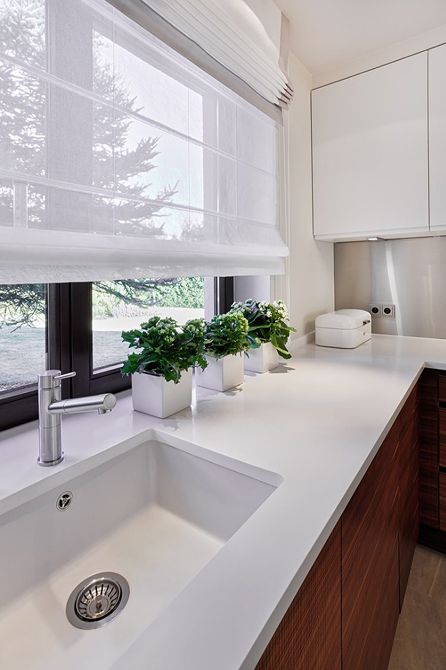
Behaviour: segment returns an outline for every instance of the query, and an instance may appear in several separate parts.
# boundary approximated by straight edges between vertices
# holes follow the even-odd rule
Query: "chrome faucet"
[[[58,370],[47,370],[38,376],[38,399],[39,421],[39,452],[38,463],[42,466],[54,466],[61,462],[63,458],[61,435],[61,415],[97,411],[100,415],[111,411],[115,406],[117,401],[115,396],[111,393],[65,400],[61,399],[61,381],[73,377],[77,374],[73,372],[63,374]]]

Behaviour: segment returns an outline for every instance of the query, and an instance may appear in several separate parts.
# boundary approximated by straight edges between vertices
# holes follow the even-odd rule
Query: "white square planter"
[[[243,356],[240,354],[236,355],[231,355],[218,359],[211,356],[207,356],[208,366],[205,370],[197,369],[197,385],[222,392],[235,387],[243,383],[244,377],[244,371]]]
[[[271,343],[262,343],[259,348],[250,350],[245,355],[245,362],[244,364],[245,370],[253,372],[262,373],[266,372],[275,368],[279,365],[279,356],[276,350]]]
[[[147,373],[137,373],[132,375],[132,398],[134,410],[160,418],[165,418],[190,406],[192,399],[192,369],[182,372],[180,381],[176,384],[172,381],[167,382],[163,377],[154,375]]]

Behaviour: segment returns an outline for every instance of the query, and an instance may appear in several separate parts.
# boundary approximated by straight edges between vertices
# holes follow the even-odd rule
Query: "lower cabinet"
[[[412,394],[398,420],[400,440],[399,448],[400,466],[399,496],[400,504],[399,539],[399,569],[400,609],[402,606],[403,600],[409,577],[414,551],[418,540],[420,519],[420,508],[419,504],[420,494],[420,457],[419,420],[420,415],[419,394],[419,385]]]
[[[446,530],[446,473],[440,471],[439,476],[439,511],[440,531],[445,532]]]
[[[341,576],[340,572],[341,550],[341,529],[339,523],[323,549],[260,660],[256,670],[341,670]]]
[[[399,510],[399,433],[392,429],[354,495],[342,517],[342,641],[343,669],[348,670],[384,670],[387,666],[399,613],[399,569],[398,552]]]
[[[439,528],[439,414],[439,376],[436,371],[426,369],[422,374],[419,384],[420,390],[419,419],[420,457],[420,521],[423,527],[435,530]]]
[[[399,614],[406,588],[419,528],[419,480],[418,400],[419,392],[418,386],[408,399],[334,530],[262,656],[256,670],[380,670],[387,669]]]
[[[446,372],[427,369],[423,372],[420,382],[420,511],[421,526],[420,531],[420,542],[438,550],[446,553]]]

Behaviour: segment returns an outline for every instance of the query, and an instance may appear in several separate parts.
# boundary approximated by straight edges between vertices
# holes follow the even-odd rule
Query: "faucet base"
[[[38,465],[42,466],[43,467],[49,467],[57,465],[63,461],[64,457],[64,453],[62,452],[61,456],[57,459],[52,461],[41,461],[39,457],[37,460]]]

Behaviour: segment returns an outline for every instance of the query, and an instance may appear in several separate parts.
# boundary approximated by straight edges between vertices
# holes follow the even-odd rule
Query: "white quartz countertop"
[[[40,468],[36,466],[37,434],[35,423],[0,434],[0,514],[46,491],[57,477],[61,482],[99,462],[104,451],[139,439],[157,437],[179,444],[196,445],[278,474],[279,487],[232,539],[113,666],[114,670],[223,670],[252,669],[326,541],[424,367],[446,369],[446,340],[374,335],[371,341],[354,350],[325,349],[308,344],[296,350],[293,360],[265,375],[247,376],[242,389],[222,394],[200,389],[195,406],[163,421],[132,411],[129,393],[122,395],[115,410],[107,416],[85,415],[63,417],[64,462],[56,468]]]

